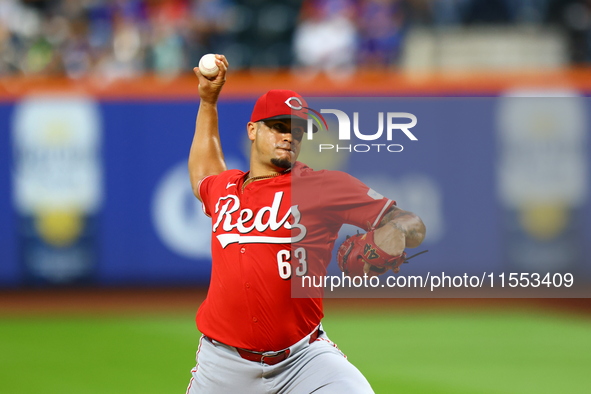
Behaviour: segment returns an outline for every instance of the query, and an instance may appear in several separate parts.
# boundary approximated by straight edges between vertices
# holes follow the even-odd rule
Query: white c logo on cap
[[[301,110],[303,107],[303,105],[299,97],[289,97],[285,102],[285,104],[289,107],[294,110]],[[290,102],[293,100],[294,100],[300,105],[298,106],[294,105]]]

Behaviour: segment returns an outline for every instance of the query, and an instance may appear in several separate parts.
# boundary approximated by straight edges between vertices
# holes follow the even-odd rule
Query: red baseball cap
[[[250,122],[257,122],[262,120],[281,119],[299,118],[303,120],[308,120],[308,110],[306,101],[296,92],[289,90],[270,90],[259,98],[256,102],[251,115]]]

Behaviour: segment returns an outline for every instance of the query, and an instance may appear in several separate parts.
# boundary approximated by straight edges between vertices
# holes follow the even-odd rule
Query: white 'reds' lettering
[[[220,212],[218,216],[217,220],[213,227],[213,232],[217,232],[216,231],[221,221],[226,217],[226,221],[223,227],[227,227],[226,223],[230,225],[231,219],[231,214],[237,210],[240,206],[240,202],[237,196],[233,195],[229,195],[220,198],[217,203],[215,207],[215,213]],[[220,203],[225,200],[229,200],[223,206],[220,211]],[[231,208],[228,207],[233,203]]]
[[[280,228],[284,222],[286,222],[292,210],[289,210],[281,221],[277,223],[278,214],[283,194],[283,192],[277,192],[274,199],[271,207],[264,207],[260,209],[257,213],[255,220],[255,228],[260,232],[266,231],[265,230],[270,227],[274,231]],[[267,222],[263,224],[263,216],[269,211],[269,218]]]
[[[303,239],[307,232],[306,227],[300,224],[301,214],[296,206],[292,206],[283,217],[279,220],[278,216],[284,192],[276,192],[271,206],[265,207],[259,210],[254,218],[253,211],[247,208],[241,210],[238,215],[234,224],[232,214],[240,209],[240,202],[237,196],[233,195],[228,195],[219,199],[215,207],[215,213],[219,213],[213,228],[214,234],[222,223],[222,228],[226,234],[221,234],[216,236],[223,248],[232,243],[246,244],[247,243],[293,243],[298,242]],[[274,232],[282,227],[289,230],[296,229],[300,230],[299,234],[294,237],[256,236],[246,236],[240,234],[246,234],[255,229],[259,232],[263,232],[269,229]],[[227,234],[235,228],[239,234],[233,233]],[[290,215],[293,219],[293,223],[289,222]],[[264,217],[268,212],[268,216],[265,221]]]

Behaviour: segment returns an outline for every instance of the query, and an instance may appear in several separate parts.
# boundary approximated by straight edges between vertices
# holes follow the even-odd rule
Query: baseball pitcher
[[[228,63],[224,55],[215,55],[219,73],[207,79],[195,68],[199,83],[200,104],[188,164],[193,191],[212,221],[212,273],[207,297],[197,312],[196,323],[202,334],[197,353],[197,363],[186,393],[374,393],[368,381],[327,336],[321,325],[323,314],[322,299],[318,297],[292,298],[292,280],[303,274],[321,274],[330,261],[332,250],[342,224],[347,223],[363,228],[366,232],[350,238],[340,246],[337,259],[340,267],[347,275],[378,275],[390,270],[397,271],[406,258],[405,249],[417,247],[425,237],[425,226],[419,217],[396,206],[394,201],[383,197],[352,176],[339,171],[315,171],[296,160],[307,125],[307,104],[301,96],[290,90],[271,90],[257,100],[246,128],[250,144],[250,171],[228,170],[224,161],[218,128],[217,100],[225,82]],[[311,194],[302,204],[292,205],[292,182],[296,178]]]

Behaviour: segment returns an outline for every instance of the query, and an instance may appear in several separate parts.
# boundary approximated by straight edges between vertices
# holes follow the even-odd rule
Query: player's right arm
[[[193,192],[197,198],[201,199],[198,188],[201,180],[210,175],[216,175],[226,170],[226,166],[221,145],[218,126],[218,122],[217,101],[225,80],[226,72],[228,68],[228,62],[224,55],[216,55],[216,62],[219,69],[218,75],[213,79],[207,79],[200,72],[198,67],[194,67],[193,71],[199,79],[199,89],[200,103],[196,122],[194,135],[190,151],[188,163],[189,174]]]

